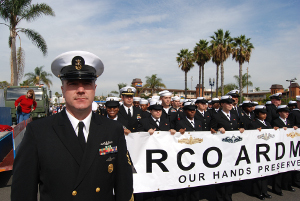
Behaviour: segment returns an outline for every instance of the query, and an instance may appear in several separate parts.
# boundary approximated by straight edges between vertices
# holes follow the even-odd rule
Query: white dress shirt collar
[[[86,140],[87,142],[89,131],[90,125],[92,114],[92,110],[89,115],[84,119],[82,121],[84,124],[83,132]],[[70,113],[69,113],[67,109],[66,108],[66,113],[69,119],[76,134],[78,137],[78,123],[81,121],[76,118]]]

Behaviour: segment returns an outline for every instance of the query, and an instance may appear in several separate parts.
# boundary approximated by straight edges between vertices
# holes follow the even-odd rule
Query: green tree
[[[187,49],[182,49],[178,54],[177,52],[178,57],[176,57],[176,60],[178,64],[179,68],[181,68],[181,70],[185,72],[185,98],[187,98],[187,72],[189,72],[194,65],[194,60],[193,53]]]
[[[205,40],[200,40],[198,44],[197,42],[196,45],[194,48],[194,57],[196,62],[199,67],[199,97],[200,95],[200,91],[201,75],[202,73],[202,98],[204,95],[204,67],[205,63],[207,63],[211,58],[211,51],[208,45],[209,42]]]
[[[157,89],[162,88],[166,88],[165,84],[163,82],[162,84],[162,79],[157,77],[157,74],[152,74],[154,75],[144,77],[146,78],[146,84],[142,87],[145,88],[150,88],[151,90],[151,94],[153,95],[154,90]]]
[[[45,57],[47,53],[47,46],[45,41],[43,37],[37,32],[31,29],[29,29],[18,27],[19,23],[23,21],[30,22],[34,20],[43,15],[48,15],[55,16],[54,12],[51,7],[44,3],[38,4],[31,4],[31,0],[4,0],[0,2],[0,16],[6,23],[0,23],[5,25],[9,28],[10,32],[9,41],[9,46],[11,50],[11,84],[17,87],[18,83],[18,66],[17,64],[18,60],[22,62],[20,64],[25,63],[21,60],[24,59],[23,55],[23,51],[20,45],[18,49],[18,54],[16,47],[16,37],[20,37],[19,33],[24,33],[42,52]]]
[[[218,92],[218,70],[220,64],[221,66],[221,94],[223,97],[224,93],[224,63],[230,55],[231,53],[231,45],[232,39],[230,36],[230,32],[227,30],[224,34],[223,29],[218,29],[216,33],[215,31],[213,35],[209,37],[213,40],[210,41],[211,45],[210,47],[212,50],[212,61],[217,65],[216,80],[216,88]]]
[[[22,81],[24,82],[19,84],[21,86],[34,86],[34,84],[33,83],[28,81],[29,80],[24,80],[26,81]]]
[[[247,86],[253,86],[253,83],[250,81],[248,80],[251,78],[251,74],[250,76],[249,73],[247,77],[247,73],[246,73],[242,75],[242,87],[245,88]],[[240,89],[240,76],[236,75],[234,75],[234,79],[235,79],[238,86],[239,86],[239,91]]]
[[[246,38],[245,35],[240,35],[242,36],[236,37],[234,38],[232,44],[233,45],[232,58],[236,60],[235,61],[239,63],[239,81],[240,99],[240,103],[242,99],[244,85],[243,81],[242,66],[245,61],[249,63],[250,58],[252,51],[254,48],[253,44],[250,42],[250,38]],[[248,82],[247,84],[250,86]],[[253,86],[253,85],[254,84],[250,85]]]
[[[254,87],[255,91],[260,91],[260,87],[255,87],[255,89]]]
[[[118,86],[119,92],[120,90],[120,89],[128,85],[125,83],[119,83]]]
[[[231,91],[239,88],[238,87],[237,85],[233,83],[228,83],[230,84],[225,84],[224,87],[224,93],[226,94]],[[221,93],[220,89],[221,90],[220,88],[219,88],[219,93]]]
[[[1,82],[0,83],[0,89],[3,89],[9,86],[10,85],[7,81],[3,81]]]
[[[120,95],[119,94],[119,92],[114,90],[109,93],[112,94],[116,96]]]
[[[50,85],[52,85],[52,81],[48,78],[49,76],[52,77],[52,74],[42,70],[44,66],[40,66],[35,68],[33,73],[27,73],[26,72],[25,77],[28,77],[28,79],[24,81],[30,82],[28,83],[33,83],[35,85],[40,85],[40,83],[41,81],[48,86],[49,90],[50,89]]]

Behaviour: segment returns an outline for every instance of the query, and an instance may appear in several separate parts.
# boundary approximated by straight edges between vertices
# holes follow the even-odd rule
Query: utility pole
[[[191,89],[189,90],[192,90],[192,88],[193,76],[191,76]],[[199,87],[200,87],[200,86],[199,85]]]
[[[248,66],[247,68],[247,96],[248,94]]]

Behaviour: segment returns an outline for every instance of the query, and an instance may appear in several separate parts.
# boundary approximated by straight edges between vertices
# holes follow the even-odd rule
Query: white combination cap
[[[104,70],[104,66],[100,58],[93,54],[89,52],[83,51],[70,51],[62,54],[61,54],[55,58],[51,65],[51,70],[54,75],[62,80],[65,79],[95,79],[100,76],[103,72]]]

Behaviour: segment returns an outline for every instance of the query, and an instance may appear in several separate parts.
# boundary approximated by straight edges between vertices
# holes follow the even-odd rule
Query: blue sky
[[[243,74],[249,66],[249,73],[254,86],[263,89],[269,89],[272,84],[282,84],[285,89],[289,86],[285,79],[297,78],[300,84],[300,75],[300,42],[299,38],[300,32],[300,2],[295,0],[260,0],[242,1],[226,0],[133,0],[129,1],[107,0],[88,0],[84,1],[76,0],[33,0],[32,3],[38,3],[45,2],[55,10],[56,17],[45,16],[29,23],[21,22],[20,27],[30,28],[39,32],[46,40],[48,47],[48,57],[43,57],[42,53],[21,33],[22,45],[26,53],[25,73],[33,71],[36,66],[45,66],[44,70],[51,72],[51,63],[56,56],[64,52],[74,50],[83,50],[92,52],[101,58],[105,67],[104,73],[97,81],[97,88],[96,95],[104,95],[113,90],[117,90],[117,84],[122,82],[129,84],[135,78],[141,78],[145,83],[145,76],[156,74],[160,77],[168,88],[184,89],[184,73],[178,67],[176,60],[177,53],[184,48],[191,50],[200,39],[210,40],[209,36],[213,35],[218,29],[229,30],[233,38],[243,34],[250,38],[255,48],[253,52],[249,63],[243,64]],[[10,67],[9,63],[10,51],[7,44],[9,31],[6,26],[0,25],[0,61],[1,67],[0,81],[10,81]],[[225,75],[225,84],[234,83],[233,76],[238,74],[238,64],[230,58],[224,63]],[[210,61],[205,66],[205,87],[209,88],[208,79],[215,77],[216,66]],[[188,74],[188,88],[194,88],[198,80],[198,66],[196,65]],[[51,88],[53,92],[60,92],[60,80],[53,76]],[[193,76],[193,81],[191,84],[191,76]]]

